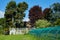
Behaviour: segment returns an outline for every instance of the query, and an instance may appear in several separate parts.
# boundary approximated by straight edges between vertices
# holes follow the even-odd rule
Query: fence
[[[29,35],[30,34],[37,38],[37,40],[60,40],[60,26],[55,26],[57,27],[53,27],[43,28],[33,29],[29,31]]]

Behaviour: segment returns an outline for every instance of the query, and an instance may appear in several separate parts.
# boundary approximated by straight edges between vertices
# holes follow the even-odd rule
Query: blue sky
[[[28,15],[30,8],[36,5],[38,5],[42,7],[42,9],[44,9],[48,7],[50,7],[50,4],[51,6],[54,2],[55,3],[59,2],[60,4],[60,0],[13,0],[16,1],[17,5],[19,2],[23,2],[23,1],[27,3],[28,5],[28,10],[26,10],[25,15],[26,13],[26,17],[23,19],[26,20],[28,19]],[[0,0],[0,18],[3,17],[4,17],[5,8],[7,4],[8,3],[10,3],[8,2],[12,0]]]

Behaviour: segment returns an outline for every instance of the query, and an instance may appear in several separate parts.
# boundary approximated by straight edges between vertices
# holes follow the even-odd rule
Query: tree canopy
[[[34,24],[36,20],[41,19],[42,19],[42,15],[43,17],[42,12],[42,8],[38,6],[36,6],[32,7],[29,11],[29,15],[30,21],[33,25]]]
[[[52,13],[52,20],[55,21],[57,21],[55,20],[60,18],[60,3],[55,3],[50,6],[52,7],[50,7],[53,12]]]
[[[14,26],[15,23],[19,24],[20,26],[18,27],[22,26],[20,24],[22,23],[23,18],[25,15],[24,11],[25,12],[26,9],[27,11],[28,5],[26,2],[22,2],[17,4],[16,3],[15,1],[11,1],[7,4],[6,8],[5,13],[6,22],[7,26]],[[17,22],[18,22],[19,23],[17,23]]]

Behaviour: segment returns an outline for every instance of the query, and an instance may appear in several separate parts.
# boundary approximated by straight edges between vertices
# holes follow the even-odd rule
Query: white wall
[[[12,35],[20,34],[24,34],[28,33],[29,29],[28,31],[28,28],[9,28],[9,32],[10,30],[9,34],[11,35],[14,34]]]

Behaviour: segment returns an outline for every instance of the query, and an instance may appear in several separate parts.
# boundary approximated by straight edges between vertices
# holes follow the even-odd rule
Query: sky
[[[54,3],[55,3],[59,2],[60,4],[60,0],[13,0],[16,1],[17,5],[19,2],[26,2],[28,4],[28,8],[25,12],[25,16],[26,15],[24,19],[24,20],[28,21],[29,20],[28,17],[29,12],[30,8],[31,8],[36,5],[40,6],[41,8],[42,6],[42,10],[46,8],[48,8]],[[6,5],[12,0],[0,0],[0,18],[3,18],[4,16]]]

